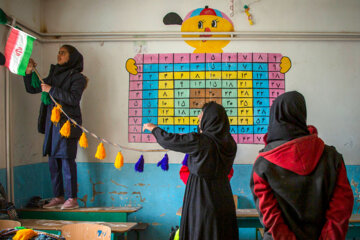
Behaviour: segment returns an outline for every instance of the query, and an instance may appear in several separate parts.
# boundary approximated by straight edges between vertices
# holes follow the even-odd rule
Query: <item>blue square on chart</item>
[[[149,72],[153,72],[154,73],[159,72],[158,64],[143,64],[143,72],[145,73]]]
[[[206,63],[206,71],[221,71],[221,63]]]
[[[175,64],[174,65],[174,71],[177,72],[186,72],[190,70],[190,65],[189,63],[181,64],[177,63]]]
[[[220,70],[225,71],[237,71],[237,65],[239,64],[235,63],[231,63],[227,62],[229,63],[222,63],[222,69]]]
[[[256,107],[267,107],[271,106],[269,104],[269,98],[255,98],[254,96],[253,102],[253,106]]]
[[[156,125],[157,125],[157,119],[159,118],[155,117],[142,117],[142,122],[143,124],[148,123],[152,123]]]
[[[253,70],[256,71],[268,71],[268,63],[253,63]]]
[[[255,125],[254,128],[254,133],[257,134],[263,134],[267,133],[268,125]]]
[[[254,80],[258,79],[260,80],[265,79],[269,79],[269,77],[268,72],[259,72],[253,71],[253,74],[252,75]]]
[[[176,125],[174,126],[175,132],[182,134],[189,133],[190,128],[189,127],[188,125]]]
[[[268,125],[269,123],[269,117],[254,117],[254,125]]]
[[[154,99],[150,100],[143,100],[142,105],[143,108],[157,108],[158,106],[158,101],[157,99]]]
[[[143,108],[142,112],[142,116],[158,116],[158,109],[156,108]]]
[[[159,72],[173,72],[174,66],[173,68],[173,64],[159,64]]]
[[[169,133],[174,133],[174,126],[172,125],[157,125],[164,130]]]
[[[144,90],[143,93],[143,99],[157,99],[158,97],[158,90]]]
[[[190,71],[205,71],[205,63],[191,63],[190,66]]]
[[[245,63],[238,63],[238,71],[252,71],[252,63],[248,63],[244,62]]]
[[[254,127],[252,126],[245,125],[241,126],[238,126],[238,133],[241,134],[253,134],[254,132]]]
[[[143,80],[158,81],[159,79],[159,73],[143,73]]]

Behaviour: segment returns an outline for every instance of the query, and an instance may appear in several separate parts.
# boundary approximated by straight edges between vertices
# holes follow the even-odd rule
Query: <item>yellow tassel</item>
[[[124,163],[124,159],[122,154],[123,153],[119,152],[118,153],[115,160],[114,164],[115,168],[119,169],[123,167]]]
[[[38,235],[38,234],[31,229],[22,229],[17,231],[15,236],[11,239],[18,240],[28,240]]]
[[[71,124],[70,126],[70,122],[71,121],[67,120],[60,130],[60,134],[64,137],[69,138],[70,134]]]
[[[87,148],[88,146],[88,142],[85,132],[83,132],[79,140],[79,146],[83,148]]]
[[[104,146],[102,142],[98,145],[97,150],[97,151],[95,155],[95,158],[102,160],[103,159],[106,157],[106,154]]]
[[[51,115],[51,121],[55,124],[57,124],[60,120],[60,116],[61,112],[60,111],[61,105],[57,104],[57,105],[53,107]]]

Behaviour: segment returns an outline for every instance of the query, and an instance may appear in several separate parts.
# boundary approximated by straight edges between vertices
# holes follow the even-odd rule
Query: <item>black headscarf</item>
[[[306,108],[306,104],[303,95],[296,91],[291,91],[283,94],[276,98],[271,107],[270,112],[270,118],[269,122],[267,140],[266,138],[267,143],[274,141],[280,140],[284,140],[288,141],[296,138],[310,134],[307,127],[306,120],[307,113]]]
[[[54,66],[53,71],[54,75],[57,75],[62,73],[71,69],[74,71],[81,72],[83,71],[83,57],[81,53],[74,47],[70,45],[63,45],[62,47],[66,48],[69,53],[69,61],[61,65],[57,64]]]
[[[214,102],[209,102],[203,110],[203,114],[201,122],[200,127],[202,131],[202,134],[206,135],[212,139],[216,144],[220,152],[226,155],[232,155],[236,154],[236,150],[237,148],[236,143],[230,133],[230,126],[228,117],[225,110],[223,106]]]

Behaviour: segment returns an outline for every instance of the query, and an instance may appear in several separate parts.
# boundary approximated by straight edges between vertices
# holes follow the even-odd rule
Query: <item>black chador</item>
[[[186,186],[180,226],[180,240],[234,240],[238,239],[238,230],[236,220],[235,205],[233,200],[231,187],[227,176],[231,169],[236,155],[237,146],[229,131],[230,129],[229,120],[224,108],[215,102],[210,102],[203,110],[203,115],[200,125],[201,133],[177,134],[171,134],[158,127],[154,128],[152,132],[161,146],[167,149],[190,154],[187,162],[190,173]]]

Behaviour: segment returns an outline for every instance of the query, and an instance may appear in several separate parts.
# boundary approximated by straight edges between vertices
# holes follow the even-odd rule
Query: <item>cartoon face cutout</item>
[[[233,24],[229,17],[222,12],[218,10],[209,8],[207,6],[204,8],[199,8],[192,11],[186,16],[182,24],[181,29],[182,32],[208,32],[233,32],[234,28]],[[226,46],[230,41],[228,40],[186,40],[185,42],[191,46],[195,48],[194,53],[221,53],[223,52],[222,48]],[[197,35],[183,35],[183,37],[203,37],[214,38],[229,37],[229,35],[208,35],[201,34]]]

